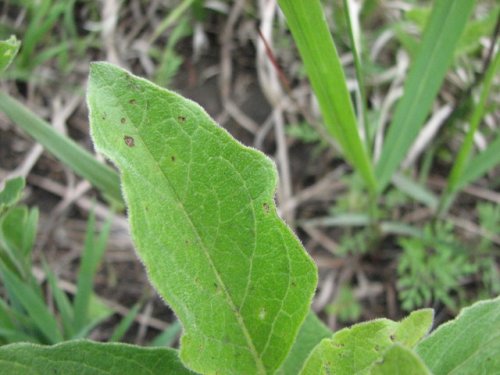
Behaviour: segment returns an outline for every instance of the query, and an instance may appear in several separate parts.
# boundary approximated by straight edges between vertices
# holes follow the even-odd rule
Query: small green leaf
[[[392,338],[396,330],[397,323],[387,319],[378,319],[373,321],[358,324],[351,327],[343,329],[335,333],[331,339],[324,339],[313,351],[306,362],[302,370],[301,374],[305,375],[312,374],[360,374],[370,368],[374,362],[382,358],[384,351],[394,343]]]
[[[18,52],[21,44],[21,42],[17,40],[15,36],[11,36],[9,39],[0,41],[0,74],[7,69],[14,59]]]
[[[21,177],[11,179],[7,180],[4,187],[0,192],[0,215],[7,209],[15,204],[20,200],[25,184],[25,180]]]
[[[0,348],[0,374],[5,375],[16,375],[20,374],[39,375],[53,374],[76,375],[110,375],[114,374],[127,375],[145,374],[152,375],[158,375],[171,374],[180,375],[193,373],[183,367],[178,358],[175,350],[164,348],[144,348],[132,345],[113,343],[101,343],[83,340],[65,342],[52,346],[43,346],[25,343],[7,345]]]
[[[343,329],[335,333],[331,339],[325,339],[316,347],[307,360],[300,374],[306,375],[313,374],[365,374],[377,362],[383,359],[387,350],[395,344],[400,344],[411,349],[428,331],[432,322],[433,312],[429,309],[425,309],[414,312],[401,322],[396,322],[386,319],[379,319],[354,325],[350,328]]]
[[[500,368],[500,297],[490,300],[482,301],[462,310],[457,318],[441,326],[417,346],[416,351],[435,375],[448,374],[468,374],[483,375],[497,373]]]
[[[393,374],[416,375],[431,375],[431,374],[422,361],[412,350],[408,349],[403,346],[396,344],[389,348],[385,353],[382,360],[374,364],[370,372],[371,375],[389,375]]]
[[[408,317],[401,321],[395,333],[396,341],[409,348],[413,348],[430,330],[432,327],[434,315],[434,311],[431,309],[423,309],[412,312]]]
[[[203,109],[193,102],[107,63],[94,63],[91,67],[88,95],[91,131],[97,149],[110,158],[120,168],[123,191],[128,206],[133,239],[152,283],[173,309],[185,328],[181,342],[181,358],[190,368],[203,373],[272,374],[284,360],[307,313],[317,282],[316,267],[297,239],[276,213],[274,198],[277,181],[277,173],[274,164],[262,154],[237,142],[211,119]]]

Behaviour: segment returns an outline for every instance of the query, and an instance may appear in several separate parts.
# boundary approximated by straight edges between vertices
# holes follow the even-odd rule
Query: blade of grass
[[[434,100],[444,79],[447,70],[453,58],[454,50],[463,31],[474,4],[475,0],[437,0],[435,4],[429,21],[425,29],[417,56],[410,70],[405,86],[405,93],[398,103],[383,147],[381,156],[376,166],[376,173],[379,183],[378,187],[381,192],[387,185],[393,174],[400,164],[418,133],[428,114]]]
[[[43,267],[51,289],[55,302],[61,317],[61,322],[63,326],[64,330],[64,336],[68,339],[72,338],[74,334],[74,330],[72,325],[74,318],[73,313],[73,309],[68,297],[59,287],[57,283],[57,280],[54,274],[50,269],[45,261],[43,261]]]
[[[150,345],[156,347],[160,346],[164,346],[171,347],[175,341],[178,337],[182,329],[182,324],[177,320],[166,329],[154,339]]]
[[[0,92],[0,108],[8,117],[42,145],[57,158],[81,176],[89,181],[117,203],[123,202],[121,195],[120,184],[118,174],[111,168],[97,161],[94,156],[75,143],[75,142],[60,133],[18,101],[6,94]]]
[[[366,107],[366,95],[363,71],[361,35],[361,28],[359,22],[359,9],[356,11],[355,7],[359,7],[361,6],[351,0],[344,0],[344,5],[346,18],[354,61],[355,65],[355,71],[359,93],[359,105],[358,112],[359,110],[358,118],[362,123],[365,135],[365,144],[366,148],[370,153],[371,147],[371,141]]]
[[[479,101],[475,106],[470,121],[470,125],[467,133],[448,178],[447,190],[447,194],[443,194],[443,199],[445,199],[446,195],[455,193],[459,188],[464,186],[471,181],[469,176],[480,176],[486,171],[495,164],[495,152],[485,159],[484,156],[473,164],[473,174],[466,175],[464,180],[464,171],[466,170],[473,148],[473,139],[481,120],[483,117],[488,99],[490,90],[496,73],[500,67],[500,53],[497,53],[494,59],[487,69],[484,79]],[[496,148],[496,155],[500,155],[500,148]]]
[[[432,209],[436,209],[438,205],[438,198],[430,191],[420,184],[401,174],[396,173],[392,179],[393,184],[401,191],[417,201],[422,203]]]
[[[482,176],[488,171],[492,169],[496,165],[500,164],[500,132],[494,141],[482,152],[473,158],[468,165],[463,174],[461,178],[458,182],[456,188],[458,190],[464,187],[468,184],[476,180]]]
[[[189,9],[195,0],[184,0],[175,8],[169,12],[169,14],[155,30],[155,31],[149,40],[149,44],[151,44],[170,26],[179,19],[186,10]]]
[[[117,342],[121,340],[125,334],[129,329],[137,316],[142,305],[141,303],[136,303],[130,310],[127,314],[121,321],[117,327],[115,328],[113,333],[108,342]]]
[[[0,263],[0,268],[6,288],[13,294],[27,312],[35,325],[51,344],[63,341],[63,338],[59,329],[57,322],[45,303],[45,302],[34,290],[24,283],[11,271]]]
[[[279,4],[285,15],[290,29],[304,63],[305,68],[313,89],[317,97],[326,126],[331,135],[339,142],[346,157],[353,165],[363,178],[367,186],[372,192],[376,192],[376,182],[372,165],[367,152],[360,138],[353,107],[343,70],[338,54],[323,13],[320,0],[279,0]]]
[[[75,331],[81,330],[88,322],[88,310],[93,289],[93,280],[99,264],[104,253],[111,226],[111,220],[107,221],[101,231],[97,240],[95,237],[95,216],[93,211],[91,211],[87,225],[87,229],[83,252],[81,260],[81,264],[77,280],[77,290],[74,303],[74,325]]]

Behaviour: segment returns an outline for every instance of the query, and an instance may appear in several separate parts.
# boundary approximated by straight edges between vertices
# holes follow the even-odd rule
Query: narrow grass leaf
[[[491,154],[492,162],[488,162],[489,158],[480,161],[479,168],[477,159],[473,164],[469,164],[471,154],[473,147],[473,139],[482,118],[484,114],[490,91],[495,76],[500,67],[500,53],[497,53],[487,70],[484,78],[479,101],[475,106],[470,121],[470,125],[463,143],[457,156],[454,162],[453,167],[448,179],[447,191],[451,193],[456,192],[458,186],[466,185],[461,181],[465,170],[468,164],[472,166],[474,170],[479,170],[479,174],[475,175],[481,175],[485,167],[493,166],[495,162],[495,157]],[[500,161],[500,149],[496,147],[496,159]],[[471,182],[466,180],[466,183]]]
[[[15,99],[4,93],[0,93],[0,110],[4,112],[8,117],[47,149],[51,153],[62,162],[68,166],[78,174],[89,181],[116,202],[122,202],[118,176],[116,172],[107,166],[97,161],[95,157],[73,141],[60,133],[22,104]]]
[[[325,124],[331,135],[339,142],[346,157],[362,177],[370,190],[375,191],[376,183],[371,162],[359,135],[353,107],[342,66],[319,0],[279,0],[278,2],[286,17],[287,22],[294,38],[303,61],[307,74],[318,100]]]
[[[125,317],[123,317],[118,325],[114,330],[113,333],[108,341],[113,342],[117,342],[121,340],[129,329],[137,316],[139,312],[142,305],[141,303],[137,303],[128,312]]]
[[[438,205],[438,198],[429,190],[420,184],[414,181],[408,177],[402,174],[396,173],[392,179],[394,186],[402,192],[406,194],[410,197],[432,209],[436,209]]]
[[[95,213],[91,211],[88,219],[86,235],[84,245],[84,249],[82,254],[80,267],[77,279],[77,291],[75,296],[74,309],[74,325],[76,330],[79,330],[88,324],[88,315],[93,287],[93,280],[99,264],[105,251],[107,240],[109,236],[111,222],[109,219],[102,229],[98,238],[95,238],[96,232]]]
[[[173,345],[175,341],[178,337],[181,332],[182,328],[181,323],[176,319],[173,323],[154,339],[150,346],[165,346],[169,347]]]
[[[500,164],[500,131],[494,141],[490,143],[486,149],[471,159],[456,186],[456,189],[459,190],[468,184],[474,182],[485,174],[494,167]]]
[[[183,366],[178,358],[177,351],[165,348],[147,348],[125,344],[113,343],[102,343],[83,340],[74,340],[51,346],[43,346],[25,343],[13,344],[0,347],[0,374],[7,375],[29,374],[34,375],[59,374],[72,375],[91,374],[112,375],[116,374],[127,375],[147,374],[152,375],[162,375],[166,374],[185,375],[194,374]]]
[[[241,145],[211,119],[203,109],[192,102],[108,63],[94,63],[91,67],[88,96],[92,136],[97,148],[116,163],[121,172],[123,190],[128,207],[133,239],[153,285],[172,308],[183,325],[184,333],[181,339],[181,357],[184,363],[194,370],[203,373],[265,374],[274,372],[285,358],[306,315],[317,283],[316,267],[297,239],[276,213],[274,198],[277,181],[277,171],[272,161],[256,150]]]
[[[376,175],[379,183],[378,187],[381,192],[387,185],[415,139],[428,114],[445,76],[447,70],[452,60],[455,47],[463,31],[474,4],[475,0],[438,0],[434,4],[430,19],[425,29],[420,47],[415,60],[412,65],[405,85],[403,97],[398,103],[384,143],[381,156],[376,167]]]
[[[50,269],[44,260],[43,265],[44,270],[48,281],[59,313],[61,318],[61,322],[64,329],[64,337],[67,339],[72,338],[75,332],[73,325],[74,317],[73,312],[73,308],[66,293],[59,288],[57,280],[54,274]]]
[[[8,291],[14,295],[16,299],[20,302],[29,315],[31,319],[36,326],[43,334],[50,343],[56,343],[62,341],[63,339],[58,326],[57,321],[39,294],[37,293],[21,280],[12,272],[2,264],[0,262],[0,271],[4,282]]]

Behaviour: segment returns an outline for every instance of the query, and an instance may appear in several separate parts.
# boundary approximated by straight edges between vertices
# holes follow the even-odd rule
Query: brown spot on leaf
[[[129,104],[134,105],[136,104],[136,100],[134,99],[130,99],[129,102]]]
[[[103,112],[101,116],[101,119],[104,120],[107,118],[107,113],[105,112]]]
[[[123,116],[120,120],[121,124],[125,124],[126,122],[126,118],[124,117]]]
[[[263,203],[263,208],[265,213],[268,214],[270,210],[270,208],[268,203]]]
[[[175,162],[176,158],[173,154],[171,157],[172,162]]]
[[[395,335],[393,334],[390,335],[390,340],[393,341],[395,341]]]
[[[178,116],[178,121],[184,123],[186,121],[186,117],[181,115]]]
[[[129,136],[124,136],[124,140],[126,145],[129,147],[133,147],[135,146],[135,142],[133,137]]]

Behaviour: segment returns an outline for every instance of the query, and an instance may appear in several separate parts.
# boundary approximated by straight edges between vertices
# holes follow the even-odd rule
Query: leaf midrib
[[[196,226],[190,216],[178,194],[170,180],[158,163],[153,154],[144,141],[143,137],[139,133],[139,129],[136,128],[137,132],[137,136],[144,147],[147,151],[154,162],[152,165],[159,170],[173,194],[175,200],[179,203],[182,212],[192,228],[200,244],[204,254],[218,282],[221,286],[224,295],[240,327],[247,342],[249,350],[257,366],[259,373],[264,374],[266,373],[265,366],[254,345],[252,338],[246,325],[240,313],[237,312],[237,307],[228,291],[226,286],[221,277],[220,274],[212,260],[207,247],[202,238]],[[158,190],[158,186],[152,185],[159,195],[163,195],[163,191]],[[137,175],[145,177],[141,171],[135,168]],[[143,179],[147,182],[147,177]],[[135,147],[139,146],[137,143]],[[130,168],[134,168],[131,165]]]

